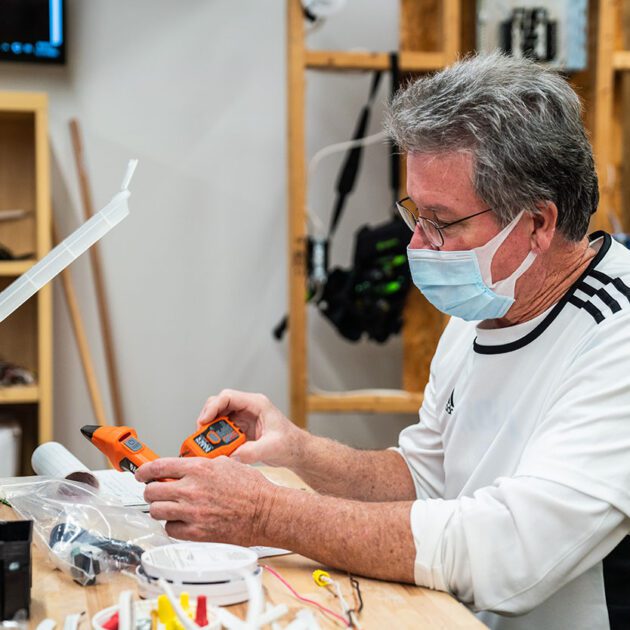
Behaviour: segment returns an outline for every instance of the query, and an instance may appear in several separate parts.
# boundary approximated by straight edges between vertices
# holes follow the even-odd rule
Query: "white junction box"
[[[0,418],[0,478],[14,477],[20,474],[20,457],[21,437],[22,433],[20,425],[16,422],[4,418]]]
[[[499,49],[515,57],[527,57],[556,69],[568,72],[585,70],[587,63],[588,33],[588,0],[477,0],[477,49],[481,52],[490,52]]]

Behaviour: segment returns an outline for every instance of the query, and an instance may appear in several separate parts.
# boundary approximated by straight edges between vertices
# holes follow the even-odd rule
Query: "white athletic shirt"
[[[401,432],[398,451],[408,464],[418,493],[410,514],[416,548],[415,583],[449,592],[478,612],[478,617],[491,628],[515,630],[596,630],[609,628],[602,560],[614,550],[630,530],[630,276],[630,252],[601,231],[592,237],[592,246],[599,250],[589,267],[559,303],[534,320],[504,329],[480,329],[476,323],[453,318],[439,341],[418,422]],[[626,592],[630,605],[630,582]]]

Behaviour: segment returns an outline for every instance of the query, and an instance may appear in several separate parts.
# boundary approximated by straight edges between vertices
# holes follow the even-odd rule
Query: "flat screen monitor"
[[[0,0],[0,60],[46,63],[65,63],[65,39],[64,0]]]

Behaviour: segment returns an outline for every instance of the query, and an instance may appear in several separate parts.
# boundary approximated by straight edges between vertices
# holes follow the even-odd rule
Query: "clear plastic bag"
[[[20,483],[4,487],[6,499],[21,517],[34,521],[35,542],[46,551],[49,558],[55,566],[69,575],[78,583],[85,586],[100,582],[113,573],[138,566],[142,552],[172,542],[159,522],[154,520],[147,514],[99,495],[93,487],[75,481],[54,479],[46,479]]]

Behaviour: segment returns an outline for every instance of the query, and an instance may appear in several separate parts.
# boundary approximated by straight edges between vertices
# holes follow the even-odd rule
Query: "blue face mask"
[[[536,254],[530,251],[519,267],[506,279],[493,283],[491,277],[491,263],[496,252],[514,228],[523,215],[522,211],[514,220],[483,246],[471,250],[457,251],[447,251],[406,248],[413,282],[431,304],[444,313],[469,321],[500,318],[505,315],[514,302],[514,290],[516,281],[527,271],[536,258]]]

